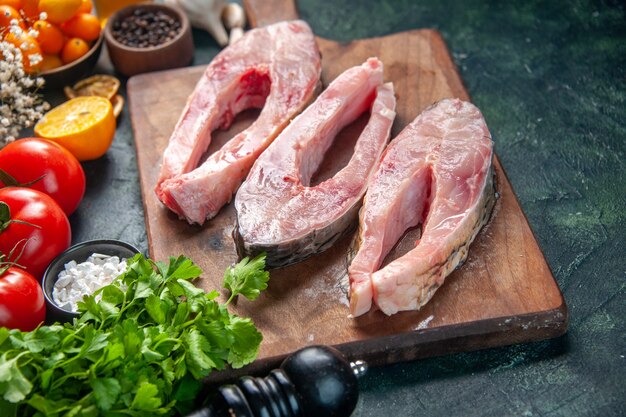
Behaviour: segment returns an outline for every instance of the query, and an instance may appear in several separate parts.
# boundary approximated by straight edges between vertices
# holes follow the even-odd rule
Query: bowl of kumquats
[[[103,39],[101,23],[97,16],[92,13],[93,7],[91,0],[0,0],[0,33],[2,40],[10,43],[21,50],[24,69],[27,73],[43,76],[47,87],[59,87],[72,82],[87,74],[95,65],[102,49]]]

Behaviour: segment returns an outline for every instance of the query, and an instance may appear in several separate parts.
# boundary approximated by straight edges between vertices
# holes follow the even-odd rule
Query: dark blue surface
[[[617,1],[519,2],[445,0],[440,2],[352,0],[299,1],[300,13],[320,36],[340,40],[377,36],[415,28],[436,28],[442,32],[473,100],[483,111],[495,139],[497,151],[550,266],[563,291],[570,311],[570,332],[560,339],[371,369],[364,379],[356,416],[622,416],[626,407],[626,308],[626,154],[626,21],[623,4]],[[127,241],[146,251],[147,243],[129,114],[127,106],[119,121],[115,142],[104,158],[84,164],[88,182],[86,198],[71,219],[75,242],[97,238],[113,238]],[[206,64],[219,50],[208,35],[195,30],[196,55],[194,64]],[[96,72],[111,72],[105,55]]]

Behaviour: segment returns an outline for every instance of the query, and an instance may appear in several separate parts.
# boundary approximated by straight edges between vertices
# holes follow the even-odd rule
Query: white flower
[[[40,77],[33,78],[24,71],[22,60],[23,55],[19,48],[8,42],[0,41],[0,55],[4,58],[0,63],[0,148],[13,141],[18,137],[21,130],[32,126],[42,117],[44,112],[49,109],[49,104],[41,100],[36,91],[43,86],[44,80]],[[26,54],[32,65],[39,63],[42,58],[40,54]],[[19,37],[24,35],[20,27],[10,26],[9,31]],[[4,32],[0,30],[0,40]]]
[[[43,59],[42,55],[38,53],[34,53],[36,54],[29,54],[28,57],[29,61],[32,66],[34,66],[40,63]]]

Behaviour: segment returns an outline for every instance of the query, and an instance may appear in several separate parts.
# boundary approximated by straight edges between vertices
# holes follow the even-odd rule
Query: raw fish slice
[[[300,112],[312,99],[319,81],[321,69],[320,54],[309,26],[304,21],[290,21],[248,31],[241,39],[218,54],[208,67],[192,93],[165,150],[158,183],[155,190],[159,198],[166,206],[191,223],[203,224],[205,220],[212,218],[230,199],[258,156],[275,138],[296,114]],[[230,140],[198,167],[199,162],[211,143],[211,135],[214,130],[228,128],[237,114],[245,109],[262,107],[261,113],[254,123]]]
[[[380,164],[370,183],[360,215],[357,251],[349,268],[351,315],[357,316],[369,311],[373,300],[385,314],[390,315],[403,310],[416,310],[425,304],[453,270],[466,259],[469,245],[490,216],[495,200],[492,163],[493,146],[490,134],[480,111],[472,104],[456,99],[448,99],[439,102],[427,109],[400,133],[387,148]],[[407,230],[422,223],[422,235],[415,248],[379,270],[384,258]]]
[[[349,69],[342,74],[299,116],[291,123],[259,158],[237,194],[235,201],[237,224],[234,234],[239,254],[243,256],[266,252],[268,265],[275,267],[294,263],[331,246],[354,222],[369,179],[373,172],[388,141],[395,114],[395,99],[391,83],[383,85],[383,65],[378,59],[371,58],[360,66]],[[369,109],[370,117],[355,146],[354,152],[348,164],[331,178],[315,186],[309,186],[311,177],[315,173],[338,132]]]

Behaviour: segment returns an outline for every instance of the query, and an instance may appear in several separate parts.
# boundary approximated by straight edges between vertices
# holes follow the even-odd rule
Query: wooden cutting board
[[[244,371],[253,372],[274,365],[285,355],[306,345],[327,344],[336,346],[349,357],[364,359],[373,365],[549,338],[563,334],[567,327],[567,307],[500,164],[496,157],[495,167],[499,197],[491,220],[472,244],[466,264],[449,276],[433,298],[421,311],[405,312],[388,317],[377,310],[355,319],[349,318],[346,289],[347,251],[351,238],[342,239],[332,248],[299,264],[272,271],[268,290],[256,301],[239,300],[233,311],[252,318],[264,336],[257,362]],[[185,253],[205,270],[199,285],[208,290],[220,288],[224,269],[238,260],[231,235],[235,216],[232,203],[223,208],[217,217],[202,227],[190,226],[162,206],[153,191],[158,175],[161,156],[187,98],[205,67],[192,67],[136,76],[128,81],[128,93],[139,168],[150,254],[157,261]],[[415,30],[382,37],[342,43],[317,38],[323,59],[322,79],[325,85],[348,67],[361,64],[367,57],[378,56],[385,64],[385,79],[394,83],[398,101],[393,137],[429,104],[446,97],[469,99],[442,37],[434,30]],[[246,1],[246,10],[253,27],[297,17],[293,2],[282,0]],[[366,118],[362,118],[341,132],[318,174],[319,178],[331,176],[349,159],[354,142]],[[256,114],[246,111],[228,132],[218,132],[209,152],[216,149],[235,133],[251,123]],[[412,247],[417,231],[407,233],[390,256],[397,256]]]

